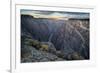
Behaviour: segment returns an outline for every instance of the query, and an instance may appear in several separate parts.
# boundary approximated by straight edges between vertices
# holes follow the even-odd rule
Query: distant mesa
[[[21,14],[21,17],[24,18],[34,18],[34,16],[26,14]]]
[[[36,18],[43,19],[47,19],[60,20],[89,20],[89,18],[81,18],[77,17],[79,18],[71,17],[67,17],[55,16],[43,17],[37,17],[32,15],[26,14],[21,14],[21,17],[30,18]]]

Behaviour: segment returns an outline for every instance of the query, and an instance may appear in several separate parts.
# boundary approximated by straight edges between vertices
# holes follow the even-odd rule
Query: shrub
[[[40,50],[44,51],[48,51],[49,49],[48,50],[48,45],[43,45],[45,44],[41,45],[41,46]]]
[[[32,46],[37,46],[39,43],[40,42],[36,40],[32,40],[31,44],[32,42]]]
[[[27,45],[28,45],[32,46],[36,48],[40,48],[40,44],[41,45],[39,41],[38,40],[28,39],[25,41],[26,46]]]

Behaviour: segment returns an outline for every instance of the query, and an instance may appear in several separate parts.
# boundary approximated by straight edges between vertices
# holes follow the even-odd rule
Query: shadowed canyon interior
[[[62,17],[58,15],[59,16],[46,17],[45,15],[45,18],[39,17],[35,17],[34,15],[26,14],[21,14],[21,63],[32,62],[40,62],[57,61],[65,61],[82,60],[89,60],[90,56],[88,55],[90,54],[89,51],[90,51],[89,46],[89,18],[81,18],[77,17],[69,18]],[[44,14],[46,14],[45,12]]]

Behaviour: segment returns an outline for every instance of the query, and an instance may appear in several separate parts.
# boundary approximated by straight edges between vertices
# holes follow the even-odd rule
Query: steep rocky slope
[[[36,62],[51,61],[72,60],[80,60],[89,59],[89,20],[67,20],[69,21],[63,20],[59,20],[43,18],[34,18],[33,16],[27,15],[21,15],[21,57],[22,57],[21,61],[24,62]],[[39,58],[41,59],[38,59]]]

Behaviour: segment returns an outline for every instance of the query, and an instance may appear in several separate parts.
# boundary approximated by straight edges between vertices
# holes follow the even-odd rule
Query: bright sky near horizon
[[[21,9],[20,13],[21,11],[21,14],[31,15],[36,18],[53,18],[57,19],[58,18],[62,18],[67,20],[69,18],[77,18],[83,19],[87,18],[85,19],[89,18],[89,13],[85,13],[81,12],[82,13],[76,12],[66,12],[52,11],[43,11],[29,10]]]

